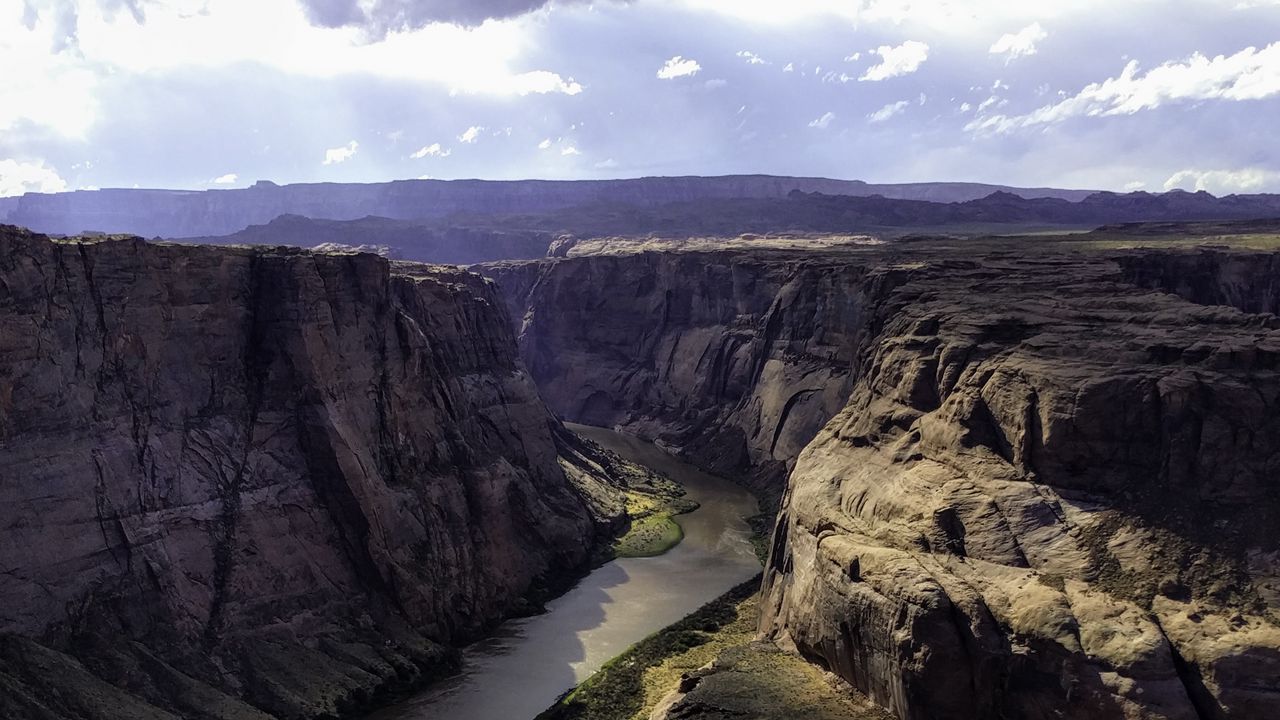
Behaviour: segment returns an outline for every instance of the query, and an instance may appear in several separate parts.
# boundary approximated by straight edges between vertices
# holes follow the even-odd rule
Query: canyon
[[[13,717],[334,717],[456,668],[456,647],[569,585],[627,523],[620,498],[635,467],[567,431],[562,420],[619,429],[750,488],[761,498],[770,541],[756,628],[765,650],[730,650],[678,683],[654,718],[752,716],[725,689],[765,681],[751,669],[791,652],[900,718],[1265,718],[1280,701],[1280,456],[1274,407],[1280,398],[1280,328],[1275,251],[1199,246],[1118,248],[1091,236],[822,241],[570,242],[542,259],[510,259],[463,268],[421,265],[364,253],[150,243],[132,237],[55,240],[9,227],[0,234],[0,489],[5,515],[0,521],[0,684]]]
[[[1280,323],[1274,315],[1274,253],[1224,250],[1085,252],[1067,245],[1040,249],[926,243],[854,250],[605,254],[480,268],[503,287],[520,330],[522,354],[549,405],[564,418],[625,428],[706,466],[748,477],[768,497],[782,496],[763,590],[762,633],[839,676],[900,718],[1049,717],[1202,718],[1263,717],[1280,702],[1280,508],[1275,481],[1274,405],[1280,392]],[[702,698],[699,713],[718,717]]]
[[[573,438],[546,409],[518,358],[507,320],[491,283],[458,269],[420,266],[401,271],[379,256],[156,245],[132,237],[58,242],[15,228],[0,228],[0,623],[0,713],[7,717],[190,718],[337,717],[396,689],[446,674],[457,665],[453,646],[484,633],[504,617],[529,612],[584,571],[596,546],[624,525],[622,463]]]

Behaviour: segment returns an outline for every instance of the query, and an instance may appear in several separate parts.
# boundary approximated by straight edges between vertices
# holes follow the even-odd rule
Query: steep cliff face
[[[545,409],[516,355],[514,339],[491,284],[472,273],[423,266],[394,271],[379,257],[147,244],[136,238],[60,243],[10,227],[0,233],[0,630],[0,708],[7,717],[329,717],[367,700],[375,692],[437,672],[453,661],[442,645],[470,637],[523,606],[522,596],[577,570],[586,560],[601,521],[562,470],[553,434],[564,431]]]
[[[886,326],[862,356],[850,402],[802,453],[788,484],[765,584],[764,629],[836,672],[903,718],[1265,718],[1280,701],[1280,499],[1276,404],[1280,397],[1280,322],[1272,316],[1190,305],[1172,296],[1137,291],[1112,262],[1052,257],[1038,260],[986,258],[976,263],[928,262],[885,303]],[[1159,255],[1140,261],[1149,269],[1171,261],[1170,274],[1180,274],[1178,260]]]
[[[865,343],[870,301],[905,276],[906,270],[865,264],[855,252],[838,262],[808,260],[805,253],[649,253],[586,257],[481,267],[481,271],[498,280],[519,328],[522,355],[548,406],[566,420],[621,428],[655,440],[709,468],[728,475],[751,475],[756,487],[776,497],[789,464],[822,425],[842,407],[848,395],[854,351]]]
[[[1280,255],[1273,253],[1202,249],[1189,251],[1119,255],[1116,259],[1126,280],[1139,286],[1174,294],[1197,304],[1230,306],[1246,312],[1280,314]]]
[[[552,408],[569,418],[626,427],[676,447],[703,464],[768,480],[792,463],[765,582],[762,630],[834,672],[902,718],[1266,718],[1280,701],[1280,492],[1279,486],[1280,320],[1251,312],[1271,308],[1270,254],[1225,253],[1213,256],[1151,251],[1112,254],[959,248],[924,243],[898,247],[790,252],[646,253],[577,257],[491,267],[520,327],[522,353]]]

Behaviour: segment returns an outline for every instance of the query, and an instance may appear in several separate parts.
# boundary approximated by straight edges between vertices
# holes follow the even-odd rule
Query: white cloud
[[[701,70],[701,66],[696,60],[683,58],[682,56],[677,55],[668,60],[657,72],[657,78],[667,80],[694,75]]]
[[[1132,181],[1124,184],[1124,190],[1128,192],[1132,192],[1140,190],[1146,186],[1146,182],[1140,181]]]
[[[551,138],[546,138],[540,142],[537,146],[539,150],[545,150],[550,148],[552,144]]]
[[[593,166],[597,169],[613,169],[619,167],[619,163],[611,157],[607,159],[596,163]]]
[[[427,157],[447,157],[451,154],[451,150],[442,148],[441,144],[437,142],[421,148],[410,155],[410,159],[421,159]]]
[[[846,62],[855,62],[861,59],[861,52],[855,52],[850,55],[845,57],[844,60]]]
[[[341,147],[328,149],[325,152],[324,165],[329,165],[338,164],[346,161],[356,154],[359,145],[357,141],[353,140],[346,145]]]
[[[960,113],[964,114],[968,112],[973,109],[972,105],[968,102],[963,102],[959,108]]]
[[[561,156],[572,156],[581,155],[581,152],[574,146],[570,145],[565,147],[561,149]]]
[[[474,144],[477,140],[480,134],[485,128],[482,126],[471,126],[458,136],[458,141],[467,144]]]
[[[46,166],[43,160],[31,162],[22,162],[12,159],[0,160],[0,197],[16,196],[29,192],[51,193],[65,191],[68,185],[58,174],[55,168]]]
[[[736,53],[737,57],[745,59],[749,65],[757,65],[770,64],[751,51],[743,50]]]
[[[237,182],[239,176],[235,173],[228,173],[215,178],[211,182],[214,184],[233,184]]]
[[[1172,175],[1164,184],[1164,190],[1181,189],[1195,191],[1206,191],[1216,195],[1222,195],[1236,193],[1254,193],[1280,190],[1280,171],[1257,168],[1246,168],[1237,170],[1183,170]]]
[[[828,111],[818,118],[810,122],[808,126],[812,128],[824,129],[828,128],[831,122],[835,119],[836,115],[832,112]]]
[[[1016,32],[1003,35],[989,48],[989,53],[1004,56],[1007,63],[1018,58],[1037,54],[1037,44],[1047,38],[1048,34],[1037,21]]]
[[[910,105],[909,101],[904,100],[888,104],[867,116],[870,123],[879,123],[884,122],[901,113]]]
[[[1197,52],[1184,62],[1167,63],[1141,74],[1137,61],[1130,61],[1118,77],[1089,85],[1075,95],[1027,114],[1014,116],[997,115],[972,122],[966,129],[979,131],[1006,132],[1019,128],[1058,123],[1070,118],[1126,115],[1157,108],[1170,103],[1206,100],[1257,100],[1280,94],[1280,41],[1260,50],[1250,47],[1230,56],[1207,57]]]
[[[713,90],[722,88],[728,85],[728,81],[720,78],[714,78],[708,80],[704,83],[704,87],[708,90]]]
[[[873,51],[881,57],[881,62],[867,70],[858,80],[864,81],[880,81],[914,72],[928,59],[929,45],[919,41],[909,40],[898,46],[882,46]]]
[[[571,77],[567,79],[562,78],[559,74],[543,70],[538,70],[511,76],[508,80],[494,86],[500,93],[521,95],[536,94],[559,93],[572,96],[579,94],[583,91],[583,86]]]
[[[794,65],[793,63],[789,63],[781,70],[785,73],[791,73],[795,71]]]

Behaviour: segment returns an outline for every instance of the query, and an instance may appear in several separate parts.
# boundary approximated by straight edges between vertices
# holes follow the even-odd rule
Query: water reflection
[[[517,720],[534,717],[563,693],[638,640],[675,621],[759,571],[745,518],[758,511],[754,498],[737,485],[702,472],[633,437],[598,428],[571,426],[579,433],[627,457],[665,473],[685,485],[690,497],[702,505],[697,511],[678,518],[686,538],[671,551],[659,557],[624,559],[606,564],[582,580],[574,589],[549,603],[547,614],[507,622],[491,637],[469,647],[465,653],[462,673],[403,703],[375,714],[370,720],[424,720],[431,717],[452,720]]]

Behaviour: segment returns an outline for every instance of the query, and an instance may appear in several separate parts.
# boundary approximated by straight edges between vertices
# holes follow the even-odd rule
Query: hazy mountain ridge
[[[854,196],[882,195],[887,197],[948,202],[981,198],[995,191],[1014,192],[1024,196],[1081,199],[1092,191],[1012,187],[972,183],[871,184],[855,180],[759,175],[708,177],[650,177],[616,180],[529,180],[507,181],[461,180],[400,180],[382,183],[321,183],[278,185],[263,180],[248,188],[223,190],[110,189],[52,194],[31,193],[0,202],[0,220],[48,233],[73,234],[86,231],[125,232],[147,236],[184,237],[222,235],[287,214],[347,221],[373,215],[397,219],[432,219],[459,213],[514,215],[542,212],[595,203],[621,203],[643,207],[710,198],[780,198],[795,190]]]

